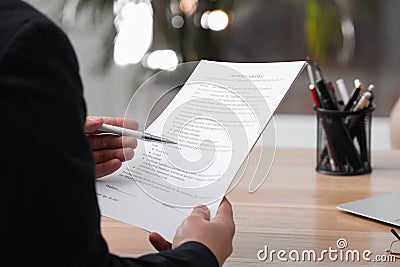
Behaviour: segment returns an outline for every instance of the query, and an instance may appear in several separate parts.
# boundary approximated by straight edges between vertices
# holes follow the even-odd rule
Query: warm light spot
[[[153,36],[153,20],[151,2],[141,2],[137,4],[132,2],[128,2],[121,8],[120,13],[116,19],[116,27],[118,31],[115,41],[114,48],[114,60],[118,65],[134,64],[139,63],[151,45]]]
[[[211,11],[205,11],[202,15],[200,21],[200,25],[205,29],[209,29],[208,22],[208,16],[210,12]]]
[[[198,0],[181,0],[180,3],[180,8],[182,12],[183,13],[187,16],[191,16],[193,14],[197,7]]]
[[[173,70],[177,67],[178,63],[178,59],[176,53],[172,50],[158,50],[151,52],[145,59],[144,65],[149,68],[152,69],[158,69]]]
[[[211,30],[218,31],[225,29],[228,26],[229,22],[229,17],[225,11],[221,10],[214,10],[209,13],[207,19],[208,26]]]

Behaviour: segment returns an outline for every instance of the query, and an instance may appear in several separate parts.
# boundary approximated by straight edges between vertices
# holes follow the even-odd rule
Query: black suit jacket
[[[90,145],[83,131],[86,113],[78,64],[74,51],[66,35],[46,17],[21,0],[0,0],[0,119],[1,126],[0,191],[0,245],[0,262],[11,262],[13,266],[187,266],[218,266],[217,260],[208,248],[198,242],[190,242],[170,251],[146,255],[138,258],[123,258],[110,254],[100,231],[100,216],[94,184],[95,170]]]

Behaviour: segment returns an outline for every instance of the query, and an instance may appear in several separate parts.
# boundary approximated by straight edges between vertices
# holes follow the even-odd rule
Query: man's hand
[[[102,177],[112,173],[120,168],[123,161],[132,159],[134,155],[134,150],[137,146],[137,140],[133,137],[124,136],[124,137],[113,134],[106,134],[98,131],[102,124],[105,123],[134,130],[138,130],[138,122],[131,120],[127,120],[122,118],[104,117],[87,117],[85,128],[85,132],[90,140],[96,165],[96,178]]]
[[[177,247],[189,241],[196,241],[201,243],[208,247],[213,252],[221,267],[233,250],[232,242],[235,231],[235,227],[233,219],[233,213],[231,205],[225,197],[220,206],[214,219],[210,221],[210,212],[207,206],[198,206],[193,210],[191,215],[186,218],[178,229],[173,241],[172,248]],[[158,242],[159,244],[164,242]]]

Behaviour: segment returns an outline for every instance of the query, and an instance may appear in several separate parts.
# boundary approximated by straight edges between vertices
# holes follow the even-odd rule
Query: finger
[[[102,150],[93,151],[94,161],[95,159],[96,164],[103,163],[113,159],[117,159],[121,161],[131,160],[134,156],[134,150],[131,148],[123,148],[125,149],[120,148],[122,149]]]
[[[160,251],[171,250],[172,246],[171,243],[170,243],[159,234],[155,232],[153,232],[149,234],[149,240],[150,242],[157,251]]]
[[[136,138],[135,137],[125,136],[120,136],[109,134],[103,134],[99,135],[92,135],[88,136],[91,144],[92,150],[96,151],[97,150],[110,149],[125,148],[129,147],[133,149],[137,147],[138,143]]]
[[[201,217],[201,218],[206,220],[210,220],[210,211],[207,206],[203,205],[202,205],[194,208],[191,214],[191,216],[196,216]]]
[[[214,217],[213,221],[221,221],[225,223],[233,223],[233,212],[231,204],[228,200],[224,197],[219,207],[215,217]]]
[[[116,126],[127,128],[127,129],[138,130],[139,126],[137,121],[129,119],[120,118],[110,117],[102,117],[104,121],[104,123]]]
[[[122,136],[122,147],[125,148],[129,147],[133,149],[136,149],[138,145],[138,143],[137,138],[130,136]]]
[[[116,171],[121,167],[122,163],[119,159],[113,159],[111,160],[100,164],[96,164],[96,178],[99,178],[110,174]]]
[[[87,117],[85,124],[85,133],[91,133],[95,132],[100,128],[103,123],[103,119],[100,117]]]

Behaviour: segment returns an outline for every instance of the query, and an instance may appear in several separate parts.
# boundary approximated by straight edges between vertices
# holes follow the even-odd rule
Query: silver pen
[[[135,137],[138,139],[146,141],[151,141],[164,143],[177,144],[176,142],[168,139],[142,132],[111,125],[110,125],[103,123],[103,124],[98,130],[102,132],[112,133],[115,134],[123,136],[130,136]]]

